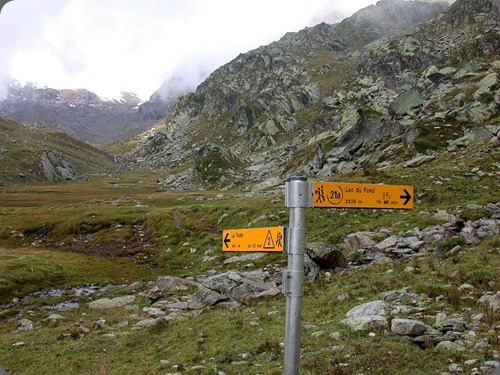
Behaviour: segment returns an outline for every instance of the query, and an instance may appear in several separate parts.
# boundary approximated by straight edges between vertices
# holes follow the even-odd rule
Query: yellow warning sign
[[[413,186],[399,185],[385,185],[330,182],[314,182],[313,207],[320,207],[359,208],[405,209],[413,208],[414,197],[413,194]]]
[[[223,231],[222,240],[222,247],[223,251],[260,252],[282,252],[284,249],[284,227],[270,227],[266,228],[233,229]]]

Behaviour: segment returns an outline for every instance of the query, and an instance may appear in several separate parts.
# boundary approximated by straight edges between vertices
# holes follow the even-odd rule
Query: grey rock
[[[159,308],[153,307],[144,307],[143,309],[143,313],[144,312],[150,316],[155,317],[161,317],[166,315],[166,312],[163,310]]]
[[[374,301],[368,302],[354,307],[345,314],[347,318],[364,316],[373,315],[384,316],[389,314],[390,310],[390,305],[384,301],[380,300],[376,300]]]
[[[441,351],[454,353],[458,353],[466,350],[466,348],[461,344],[456,342],[450,341],[441,341],[441,342],[437,344],[434,350],[437,351]]]
[[[467,147],[475,145],[484,143],[493,138],[494,135],[488,130],[484,127],[478,127],[470,129],[466,129],[463,136],[451,142],[449,149],[452,150],[456,147]]]
[[[368,249],[373,247],[376,243],[371,237],[371,233],[367,232],[355,232],[357,233],[352,233],[346,236],[345,241],[344,239],[345,245],[347,250],[352,251],[363,249]]]
[[[343,320],[339,323],[348,327],[354,331],[363,331],[382,330],[388,328],[388,322],[386,318],[382,316],[376,315],[366,315],[362,316],[349,317]]]
[[[455,256],[461,251],[462,247],[459,245],[457,245],[445,253],[445,258]]]
[[[227,300],[228,298],[220,293],[205,287],[201,285],[196,293],[193,297],[192,301],[188,303],[188,308],[193,309],[200,309],[206,306],[210,306],[215,304],[221,301]]]
[[[383,292],[379,294],[379,298],[383,299],[386,302],[390,304],[400,304],[405,302],[414,301],[418,301],[419,297],[416,293],[411,293],[408,288],[402,288],[402,289]]]
[[[16,332],[23,332],[33,330],[34,326],[34,322],[28,319],[24,318],[20,320],[19,319],[18,326]]]
[[[433,219],[434,218],[438,220],[441,220],[449,222],[454,222],[456,221],[456,217],[452,214],[450,214],[444,210],[437,210],[436,214],[433,215]]]
[[[434,327],[442,332],[452,331],[459,332],[463,332],[465,329],[465,322],[460,318],[448,318],[445,313],[439,313],[436,315],[436,319]]]
[[[321,272],[320,268],[317,263],[312,260],[308,254],[304,254],[304,274],[305,280],[309,282],[312,282],[321,276]]]
[[[134,302],[136,298],[133,294],[125,296],[116,297],[112,299],[106,298],[99,299],[95,301],[89,302],[89,308],[94,309],[106,309],[118,307],[126,305]]]
[[[389,109],[398,116],[402,116],[412,114],[423,106],[424,102],[424,98],[420,92],[418,88],[413,88],[407,91],[406,91],[401,94],[390,104]]]
[[[492,204],[494,203],[488,203],[484,208],[485,210],[489,212],[497,215],[500,214],[500,203]]]
[[[421,155],[423,156],[419,156],[404,163],[404,165],[407,167],[416,167],[429,162],[435,159],[435,156],[427,155]]]
[[[500,362],[498,361],[486,361],[482,364],[485,366],[497,368],[500,367]]]
[[[220,301],[230,300],[244,303],[256,298],[261,292],[276,288],[276,283],[269,281],[267,273],[262,271],[242,272],[228,271],[226,273],[207,277],[199,287],[197,292],[189,304],[189,308],[194,309],[199,309],[205,306],[216,304]]]
[[[159,276],[156,281],[156,286],[163,292],[174,292],[179,291],[188,290],[190,286],[197,286],[197,283],[193,282],[194,281],[186,280],[181,278],[169,276]]]
[[[51,314],[44,320],[51,321],[55,321],[64,320],[67,319],[63,316],[59,314]]]
[[[395,246],[398,242],[398,237],[393,235],[389,237],[374,245],[374,248],[378,250],[382,251]]]
[[[77,181],[83,178],[76,170],[73,164],[68,159],[64,159],[53,151],[45,151],[41,157],[41,162],[44,173],[46,177],[50,182],[71,181]]]
[[[449,365],[449,371],[453,373],[464,372],[464,369],[463,365],[454,363]]]
[[[266,254],[264,253],[252,253],[248,254],[237,256],[232,257],[224,260],[224,264],[228,264],[241,262],[245,262],[254,261],[262,258],[266,256]]]
[[[169,323],[169,320],[163,317],[158,317],[158,318],[139,320],[135,325],[135,327],[144,328],[151,327],[155,327],[165,325]]]
[[[340,249],[329,246],[322,242],[314,242],[310,243],[307,243],[305,248],[306,252],[314,262],[322,268],[329,269],[341,268],[347,266],[347,260],[344,254]]]
[[[423,322],[411,319],[400,319],[396,318],[391,320],[391,331],[396,334],[401,335],[409,335],[414,336],[423,335],[426,330],[425,326]]]
[[[157,286],[155,285],[154,287],[150,289],[147,295],[147,297],[150,303],[153,303],[158,300],[162,298],[163,294],[162,290]]]

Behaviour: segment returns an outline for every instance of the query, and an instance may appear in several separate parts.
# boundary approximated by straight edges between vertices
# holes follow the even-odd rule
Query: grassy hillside
[[[198,278],[211,272],[242,271],[265,269],[272,273],[286,265],[286,255],[269,253],[259,260],[224,263],[237,254],[221,252],[222,229],[287,225],[288,215],[280,190],[258,195],[239,191],[166,192],[158,190],[157,176],[145,173],[135,173],[61,185],[4,187],[0,195],[0,304],[0,364],[15,374],[121,374],[125,373],[238,374],[282,374],[283,355],[280,343],[284,338],[285,298],[281,295],[271,299],[251,302],[234,310],[206,307],[199,315],[187,314],[163,326],[138,329],[133,324],[149,305],[146,297],[151,286],[132,283],[153,281],[160,275]],[[421,256],[365,268],[351,266],[341,272],[323,271],[319,279],[305,285],[303,304],[301,374],[426,374],[447,372],[450,364],[475,360],[478,368],[485,361],[499,360],[500,348],[496,329],[500,321],[490,308],[475,302],[486,292],[497,292],[499,283],[500,245],[498,235],[473,246],[464,246],[459,255],[447,258],[431,256],[435,248],[455,245],[436,241],[430,251]],[[366,170],[345,176],[341,182],[357,182],[414,185],[416,197],[415,207],[412,211],[372,210],[312,209],[307,212],[308,241],[321,241],[333,246],[343,242],[347,234],[363,230],[402,233],[417,227],[423,230],[444,222],[430,215],[440,209],[455,213],[462,221],[493,217],[491,212],[475,208],[500,201],[498,185],[498,148],[493,145],[482,145],[442,156],[419,168],[402,168],[385,171]],[[353,332],[339,323],[351,307],[379,298],[379,293],[405,287],[428,299],[417,316],[429,325],[439,311],[471,321],[482,313],[482,321],[474,333],[476,342],[485,342],[487,349],[453,353],[439,351],[399,338],[389,331]],[[89,309],[89,302],[104,297],[111,297],[136,294],[133,305],[105,310]],[[75,295],[68,287],[113,284],[90,295]],[[30,292],[61,287],[62,294],[21,299]],[[21,307],[33,325],[32,330],[20,331],[20,320],[15,318]],[[61,311],[40,308],[64,303],[79,303],[78,308]],[[172,292],[169,298],[182,302],[186,292]],[[465,284],[472,285],[470,290],[459,289]],[[46,318],[57,312],[62,318]],[[464,365],[469,373],[474,365]]]
[[[47,177],[44,172],[41,160],[43,153],[51,151],[58,155],[63,159],[71,162],[79,174],[83,176],[109,173],[117,169],[109,155],[103,151],[83,142],[71,137],[64,133],[49,129],[28,127],[9,121],[0,118],[0,186],[24,183],[33,183],[48,182]]]

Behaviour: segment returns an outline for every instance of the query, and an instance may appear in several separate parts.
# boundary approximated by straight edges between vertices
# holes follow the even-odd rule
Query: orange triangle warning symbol
[[[266,249],[274,249],[275,247],[275,246],[271,231],[269,230],[266,236],[266,237],[263,248]]]

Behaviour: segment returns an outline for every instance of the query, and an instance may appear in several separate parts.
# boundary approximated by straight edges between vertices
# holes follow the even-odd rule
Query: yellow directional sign
[[[282,252],[284,248],[284,227],[269,227],[267,228],[233,229],[223,231],[222,240],[222,247],[223,251],[258,252]]]
[[[399,185],[385,185],[329,182],[314,182],[313,207],[365,208],[400,209],[409,209],[413,208],[414,197],[413,194],[413,186]]]

